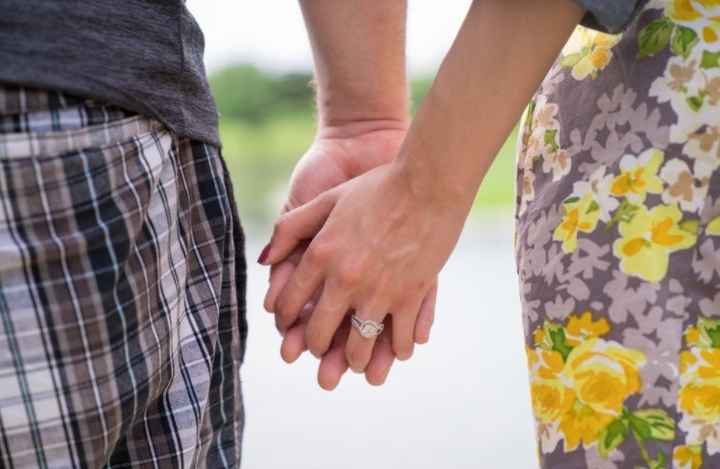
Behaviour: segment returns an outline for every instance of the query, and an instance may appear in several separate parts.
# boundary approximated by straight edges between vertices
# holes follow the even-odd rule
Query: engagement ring
[[[359,334],[365,338],[371,338],[377,336],[381,334],[384,328],[384,324],[380,323],[370,320],[363,320],[359,318],[354,314],[351,317],[351,321],[352,325],[359,333]]]

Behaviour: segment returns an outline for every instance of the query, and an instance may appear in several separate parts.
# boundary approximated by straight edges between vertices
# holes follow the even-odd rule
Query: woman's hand
[[[347,311],[353,309],[360,318],[380,321],[392,314],[392,346],[399,359],[412,355],[414,327],[421,301],[454,247],[478,187],[499,148],[584,12],[576,3],[565,0],[534,1],[474,0],[457,36],[415,118],[396,160],[342,185],[281,217],[270,246],[260,262],[266,265],[281,262],[303,242],[313,239],[283,289],[267,307],[277,313],[280,329],[286,331],[314,294],[319,297],[304,334],[310,351],[319,356],[327,350]],[[396,116],[407,116],[404,46],[405,2],[385,2],[310,0],[301,2],[315,57],[320,124],[356,121],[394,109]],[[364,370],[374,345],[352,329],[347,340],[347,355],[354,370]]]
[[[399,359],[407,359],[412,355],[418,317],[424,297],[432,292],[438,274],[456,243],[467,213],[466,206],[454,207],[451,201],[437,199],[416,188],[400,163],[394,162],[379,167],[319,196],[311,202],[283,215],[277,223],[264,263],[269,265],[281,262],[303,241],[313,238],[299,264],[274,302],[266,305],[276,313],[280,329],[285,330],[293,324],[316,292],[321,291],[306,327],[305,341],[311,352],[318,357],[326,353],[349,310],[354,310],[359,318],[382,322],[388,314],[392,316],[392,348]],[[371,357],[375,339],[365,339],[353,328],[347,340],[346,357],[353,370],[364,371]]]
[[[403,121],[385,120],[368,121],[346,124],[341,127],[324,128],[320,130],[314,143],[297,164],[290,182],[290,189],[287,201],[283,208],[283,213],[290,211],[310,201],[320,194],[381,164],[391,161],[396,155],[405,136],[407,124]],[[330,390],[335,388],[348,367],[344,354],[348,328],[341,328],[333,340],[333,347],[322,357],[317,380],[324,389]],[[268,291],[265,300],[266,309],[270,310],[278,295],[294,272],[307,246],[303,244],[297,247],[290,256],[272,267]],[[395,359],[387,331],[380,340],[381,346],[377,347],[365,374],[369,384],[379,385],[384,382]],[[285,362],[292,363],[306,350],[305,339],[307,316],[301,316],[300,320],[286,331],[280,352]],[[434,313],[435,298],[431,295],[425,302],[417,330],[418,343],[427,342],[432,324]],[[305,310],[312,310],[312,301],[306,305]]]

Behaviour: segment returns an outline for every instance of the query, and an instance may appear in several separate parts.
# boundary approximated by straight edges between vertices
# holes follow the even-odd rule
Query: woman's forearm
[[[313,51],[317,89],[317,102],[321,132],[327,132],[353,123],[357,129],[364,129],[364,124],[407,127],[409,115],[405,57],[406,0],[300,0]]]
[[[439,203],[468,211],[480,183],[502,144],[583,14],[582,9],[569,0],[475,0],[460,31],[412,125],[398,161],[413,192]]]

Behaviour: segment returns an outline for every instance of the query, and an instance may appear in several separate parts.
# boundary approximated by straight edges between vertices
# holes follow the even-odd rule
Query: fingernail
[[[260,254],[257,261],[260,264],[264,264],[268,257],[271,246],[269,242],[263,249]]]

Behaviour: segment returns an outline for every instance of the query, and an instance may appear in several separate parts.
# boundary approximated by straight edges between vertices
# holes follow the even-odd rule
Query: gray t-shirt
[[[209,90],[203,63],[204,38],[201,31],[182,0],[0,0],[0,81],[35,87],[60,90],[81,96],[93,98],[159,119],[177,134],[219,145],[216,108]],[[646,0],[575,0],[588,10],[583,24],[613,33],[622,30]]]
[[[635,16],[649,0],[574,0],[588,11],[581,24],[585,26],[611,33],[617,33],[623,31]]]
[[[177,134],[219,145],[217,127],[217,112],[208,86],[203,61],[204,39],[201,31],[182,0],[0,0],[0,81],[34,87],[60,90],[83,97],[93,98],[159,119]]]

